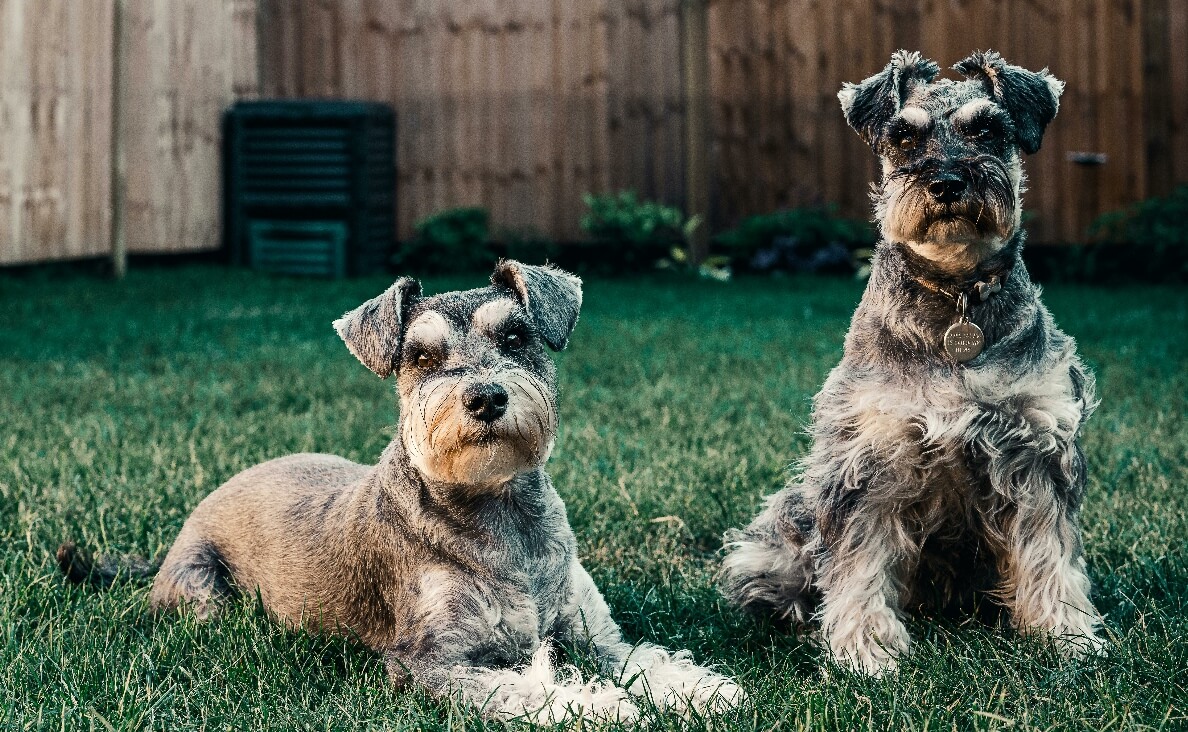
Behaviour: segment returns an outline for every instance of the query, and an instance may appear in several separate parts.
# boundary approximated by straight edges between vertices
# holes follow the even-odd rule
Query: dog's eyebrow
[[[998,107],[991,100],[984,98],[978,98],[952,109],[946,112],[944,116],[952,118],[953,124],[962,124],[968,122],[981,113]]]
[[[406,332],[405,341],[415,340],[427,344],[433,344],[447,341],[452,333],[452,327],[446,318],[440,313],[430,310],[420,314],[411,322]]]
[[[486,303],[476,309],[472,317],[472,327],[477,330],[489,331],[494,330],[519,309],[518,303],[510,298],[501,298]]]
[[[927,112],[923,108],[916,106],[906,106],[900,111],[899,118],[905,122],[920,128],[926,127],[929,124],[930,118]]]

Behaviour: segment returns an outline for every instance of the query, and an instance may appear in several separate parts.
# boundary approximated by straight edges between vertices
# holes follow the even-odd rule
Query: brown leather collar
[[[969,302],[984,302],[992,295],[1000,291],[1013,269],[1012,265],[1006,266],[980,272],[975,275],[976,279],[969,280],[956,291],[951,290],[919,276],[912,276],[913,280],[919,285],[935,294],[939,294],[957,303],[963,294],[967,297]]]

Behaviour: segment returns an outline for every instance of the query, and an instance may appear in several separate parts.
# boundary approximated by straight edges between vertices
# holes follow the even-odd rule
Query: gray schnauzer
[[[187,606],[204,619],[237,595],[258,595],[268,612],[283,623],[316,631],[350,633],[381,654],[395,683],[414,683],[439,696],[456,694],[491,717],[549,723],[581,715],[630,721],[639,713],[629,694],[649,696],[659,709],[683,713],[728,708],[742,699],[742,692],[730,679],[693,664],[688,653],[624,642],[597,587],[579,561],[566,510],[543,467],[553,447],[558,426],[553,362],[544,349],[563,350],[577,321],[582,297],[580,280],[560,270],[503,261],[485,288],[422,297],[419,283],[406,277],[334,323],[351,352],[381,379],[396,374],[401,409],[397,436],[372,468],[331,455],[299,454],[269,461],[236,475],[197,506],[157,571],[150,602],[157,611]],[[59,563],[73,580],[105,584],[117,573],[151,574],[153,567],[107,559],[96,562],[69,543],[59,551]],[[551,640],[590,651],[602,673],[625,684],[625,690],[604,679],[583,680],[574,667],[552,668]]]
[[[1077,433],[1096,405],[1093,378],[1076,354],[1073,340],[1058,329],[1022,263],[1021,194],[1025,188],[1020,154],[1037,152],[1046,126],[1055,117],[1063,84],[1045,71],[1035,73],[1007,63],[995,52],[976,53],[954,67],[965,79],[937,81],[937,64],[900,50],[883,71],[838,93],[846,120],[879,155],[884,175],[872,192],[881,233],[868,286],[853,317],[842,358],[814,400],[811,450],[790,485],[767,499],[764,509],[746,529],[728,532],[721,579],[726,596],[739,606],[805,623],[814,614],[834,659],[871,675],[888,671],[910,647],[903,612],[923,606],[951,610],[970,607],[976,593],[987,594],[1020,630],[1048,633],[1070,654],[1100,649],[1099,618],[1090,601],[1078,519],[1086,468]]]

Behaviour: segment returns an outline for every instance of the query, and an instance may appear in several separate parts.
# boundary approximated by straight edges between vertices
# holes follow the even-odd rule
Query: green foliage
[[[625,190],[617,193],[583,195],[583,200],[588,209],[580,223],[581,228],[603,248],[612,267],[620,271],[636,271],[650,268],[674,246],[681,246],[684,241],[684,228],[687,222],[684,214],[680,209],[651,201],[640,200],[635,191]]]
[[[497,258],[488,241],[489,211],[480,207],[465,207],[442,211],[428,216],[415,225],[416,237],[402,244],[393,259],[393,264],[403,273],[426,274],[439,274],[480,271],[492,267]]]
[[[496,247],[500,256],[516,260],[527,264],[542,265],[548,263],[558,263],[568,246],[557,243],[535,229],[505,229],[498,233]]]
[[[756,272],[778,271],[831,272],[853,273],[857,266],[853,254],[856,250],[872,247],[877,238],[869,222],[837,217],[834,207],[810,207],[784,210],[750,217],[735,228],[718,235],[713,241],[731,255],[736,267]]]
[[[1072,662],[1006,627],[980,625],[971,619],[914,618],[914,653],[893,677],[868,680],[828,666],[820,648],[778,624],[743,616],[725,605],[714,587],[722,533],[747,521],[786,478],[786,466],[807,451],[810,399],[836,362],[861,285],[850,280],[749,278],[730,288],[693,278],[651,276],[626,280],[587,279],[582,316],[567,351],[558,355],[560,435],[548,468],[567,507],[582,556],[630,641],[647,640],[683,649],[737,677],[752,699],[746,708],[711,727],[720,730],[1180,730],[1186,727],[1188,645],[1188,390],[1183,387],[1188,303],[1180,288],[1048,286],[1044,299],[1097,375],[1102,404],[1084,429],[1089,481],[1083,516],[1086,557],[1112,644],[1107,656]],[[125,585],[103,592],[65,586],[54,567],[53,551],[67,537],[103,551],[157,555],[169,546],[192,508],[221,482],[259,461],[298,451],[329,452],[370,464],[390,441],[398,417],[392,389],[356,362],[328,325],[332,318],[387,288],[390,276],[325,282],[190,265],[158,271],[133,270],[124,282],[67,274],[0,276],[0,730],[72,730],[525,730],[525,726],[486,723],[473,711],[389,684],[380,656],[348,640],[313,637],[271,624],[250,598],[212,622],[148,614],[146,587]],[[648,713],[638,730],[706,730],[711,725]],[[483,285],[484,275],[426,280],[428,293]],[[586,720],[582,730],[610,729]]]
[[[731,261],[729,257],[718,255],[707,256],[701,263],[695,263],[690,246],[672,246],[668,256],[657,262],[657,268],[681,273],[694,274],[704,278],[727,283],[732,277]],[[689,241],[695,231],[702,223],[701,216],[694,216],[684,223],[682,230],[684,240]]]
[[[1188,281],[1188,185],[1180,185],[1168,196],[1151,198],[1137,203],[1124,210],[1102,214],[1090,227],[1090,236],[1095,245],[1081,251],[1080,269],[1083,277],[1093,279],[1129,277],[1146,281]]]

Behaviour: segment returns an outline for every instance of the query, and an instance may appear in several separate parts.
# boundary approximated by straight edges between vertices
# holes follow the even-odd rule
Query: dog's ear
[[[501,260],[496,266],[491,278],[492,285],[506,287],[512,290],[528,312],[535,326],[549,346],[556,351],[564,349],[577,322],[582,302],[582,284],[579,278],[551,265],[540,266],[526,265],[513,260]]]
[[[989,97],[1006,111],[1015,126],[1019,146],[1025,153],[1032,154],[1039,150],[1045,128],[1056,116],[1065,83],[1052,76],[1046,68],[1037,73],[1007,63],[996,51],[977,52],[952,67],[968,79],[980,81],[985,87]]]
[[[403,329],[404,315],[410,302],[421,295],[421,285],[412,278],[404,277],[399,279],[383,293],[348,312],[333,323],[335,329],[352,353],[369,369],[382,378],[387,378],[393,371],[397,362]]]
[[[900,50],[893,54],[890,62],[884,70],[857,84],[845,83],[838,96],[846,121],[868,144],[873,146],[886,123],[902,109],[914,86],[931,82],[939,73],[939,66],[934,62],[922,57],[920,53]]]

